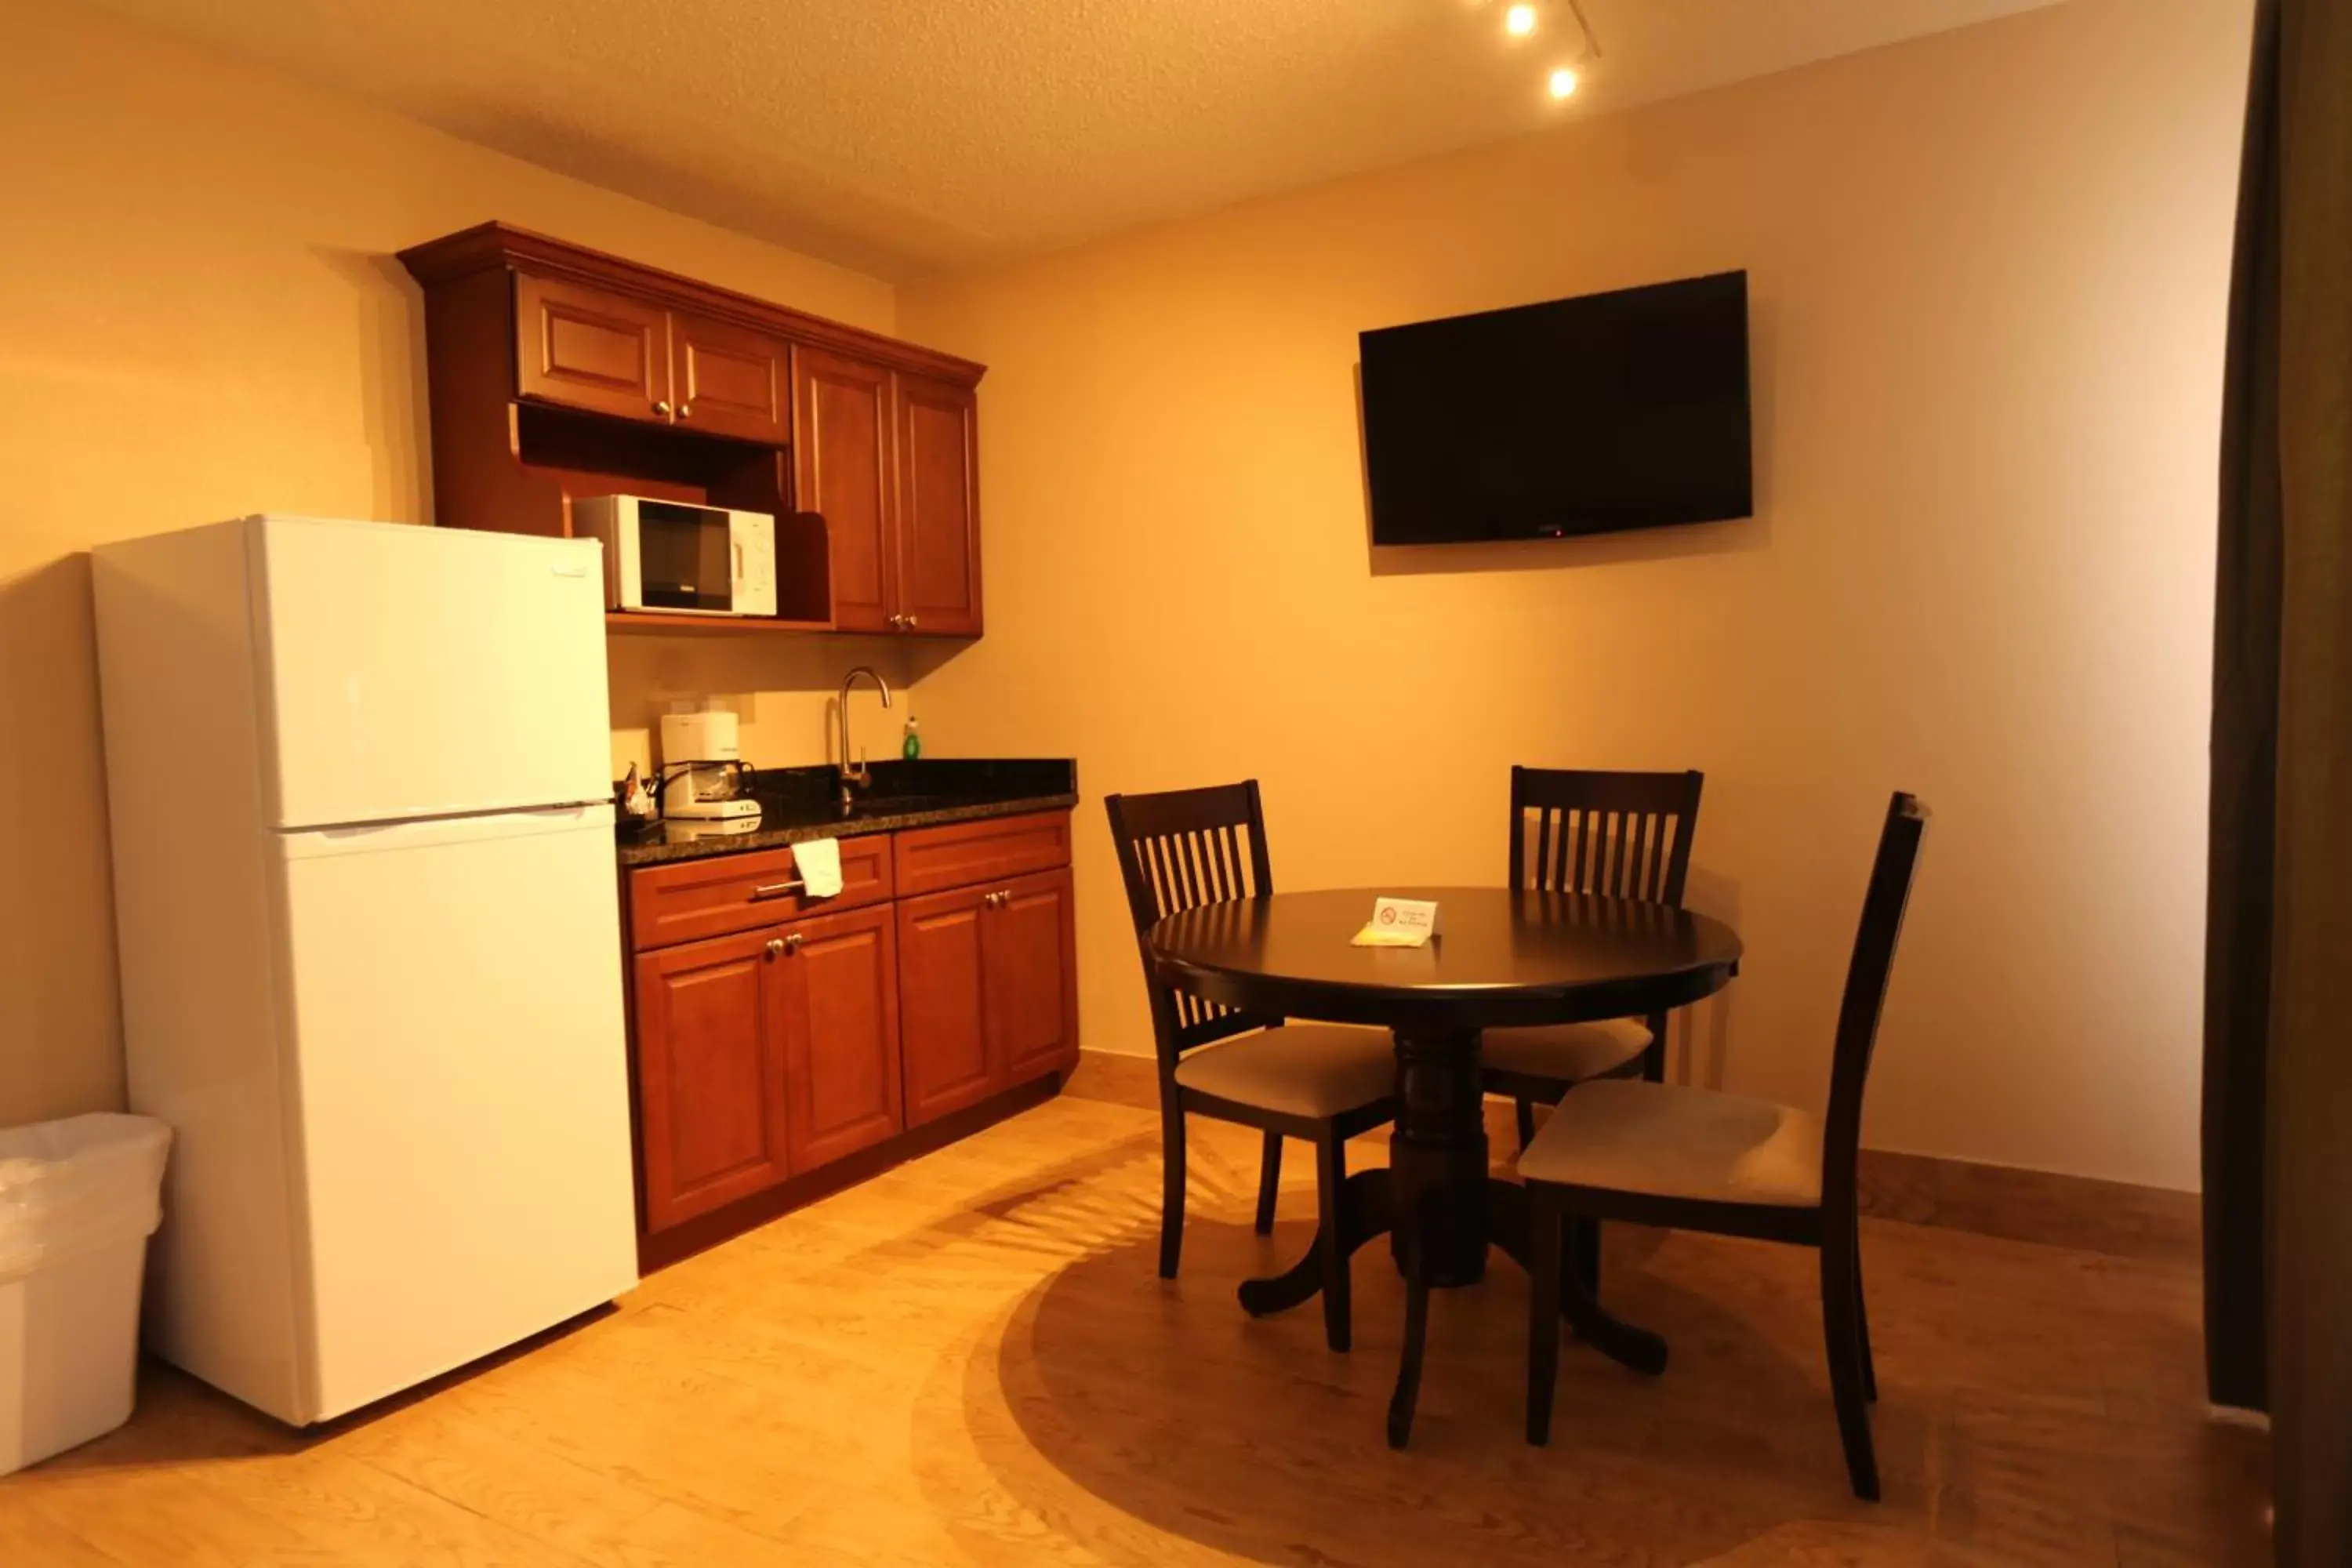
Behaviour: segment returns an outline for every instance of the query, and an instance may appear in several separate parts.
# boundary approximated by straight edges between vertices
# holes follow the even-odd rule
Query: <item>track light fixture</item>
[[[1546,79],[1549,96],[1555,100],[1566,100],[1577,91],[1582,78],[1581,67],[1601,58],[1601,48],[1580,0],[1515,0],[1504,8],[1503,23],[1506,35],[1516,41],[1537,34],[1544,10],[1554,5],[1563,5],[1574,20],[1582,46],[1570,61],[1551,67]]]

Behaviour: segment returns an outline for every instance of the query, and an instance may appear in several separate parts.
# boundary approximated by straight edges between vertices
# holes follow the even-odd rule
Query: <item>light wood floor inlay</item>
[[[1234,1304],[1236,1281],[1289,1262],[1311,1236],[1311,1163],[1293,1158],[1276,1237],[1249,1234],[1256,1135],[1195,1122],[1192,1213],[1181,1282],[1154,1276],[1159,1133],[1150,1111],[1067,1097],[669,1269],[607,1312],[395,1404],[310,1434],[293,1434],[165,1368],[147,1370],[138,1415],[123,1431],[0,1484],[0,1563],[26,1568],[279,1563],[707,1565],[1475,1564],[2184,1568],[2264,1562],[2263,1433],[2209,1420],[2200,1395],[2199,1283],[2193,1268],[1866,1219],[1864,1258],[1883,1393],[1875,1425],[1887,1500],[1874,1507],[1850,1498],[1825,1385],[1811,1253],[1739,1242],[1613,1230],[1603,1289],[1621,1312],[1669,1336],[1674,1364],[1650,1382],[1566,1344],[1552,1447],[1522,1443],[1525,1279],[1498,1254],[1486,1284],[1434,1300],[1421,1410],[1409,1452],[1386,1450],[1381,1418],[1396,1364],[1402,1296],[1382,1245],[1357,1256],[1354,1352],[1328,1352],[1316,1308],[1252,1322]],[[1377,1136],[1351,1151],[1358,1165],[1383,1157]]]

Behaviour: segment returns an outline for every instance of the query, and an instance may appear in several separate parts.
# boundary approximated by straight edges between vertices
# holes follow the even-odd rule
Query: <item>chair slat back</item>
[[[1264,896],[1273,889],[1258,783],[1250,779],[1240,784],[1146,795],[1108,795],[1105,802],[1151,1001],[1157,1047],[1163,1069],[1171,1069],[1183,1051],[1279,1022],[1233,1010],[1158,982],[1145,938],[1152,924],[1168,916],[1202,904]]]
[[[1594,893],[1680,906],[1683,900],[1703,782],[1700,772],[1645,773],[1539,769],[1514,766],[1511,779],[1510,884],[1513,889]]]
[[[1860,1121],[1880,1017],[1929,813],[1915,797],[1899,792],[1893,795],[1875,857],[1842,1001],[1833,1051],[1832,1088],[1824,1131],[1823,1205],[1833,1215],[1851,1215],[1855,1205]]]

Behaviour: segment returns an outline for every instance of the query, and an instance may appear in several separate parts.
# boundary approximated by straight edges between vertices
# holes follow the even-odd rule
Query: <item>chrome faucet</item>
[[[871,784],[870,772],[862,752],[853,763],[847,703],[853,685],[861,675],[870,679],[877,689],[885,710],[891,706],[891,691],[886,680],[868,666],[853,667],[844,677],[837,701],[839,800],[844,810],[855,805],[856,791]]]

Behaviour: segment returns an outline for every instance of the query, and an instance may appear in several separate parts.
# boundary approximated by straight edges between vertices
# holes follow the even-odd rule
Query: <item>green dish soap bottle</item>
[[[905,721],[901,757],[909,762],[918,760],[921,754],[921,741],[919,731],[917,719],[911,716]]]

